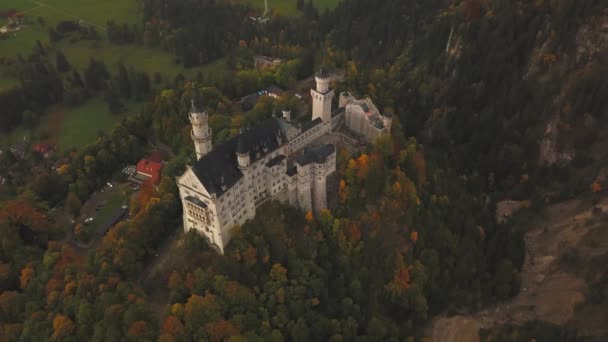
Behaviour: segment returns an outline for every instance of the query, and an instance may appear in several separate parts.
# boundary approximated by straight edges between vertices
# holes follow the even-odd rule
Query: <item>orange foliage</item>
[[[54,278],[50,278],[47,282],[45,288],[45,292],[47,295],[51,292],[61,290],[64,285],[63,286],[63,281],[62,279]]]
[[[10,264],[0,262],[0,280],[5,279],[7,279],[10,273]]]
[[[129,326],[128,332],[128,336],[133,337],[139,337],[145,334],[148,330],[147,323],[144,321],[140,320],[133,323]]]
[[[275,296],[276,300],[279,304],[283,304],[285,300],[285,292],[284,288],[280,287],[275,293]]]
[[[22,200],[13,200],[4,202],[4,206],[0,209],[0,221],[7,221],[15,225],[23,225],[28,227],[33,230],[42,231],[45,227],[47,222],[46,217],[43,213],[33,207],[29,202]]]
[[[0,313],[8,313],[15,309],[15,304],[19,299],[20,295],[18,292],[14,291],[5,291],[0,293]]]
[[[418,232],[416,231],[412,231],[410,234],[410,240],[414,243],[416,243],[418,239]]]
[[[395,181],[395,182],[391,188],[391,189],[393,193],[396,197],[400,196],[402,192],[402,188],[400,183],[398,182],[400,181]]]
[[[74,324],[68,317],[61,315],[57,315],[53,321],[53,339],[60,339],[71,334],[75,328]]]
[[[358,179],[361,181],[366,180],[369,173],[369,159],[368,155],[364,154],[362,154],[357,160],[357,165],[358,169],[356,174]]]
[[[466,21],[474,21],[478,20],[481,16],[482,10],[481,4],[479,0],[466,0],[462,5],[461,10],[462,8],[462,14]]]
[[[305,216],[305,218],[308,222],[312,222],[314,219],[314,217],[312,211],[308,210]]]
[[[22,329],[22,324],[20,323],[6,323],[4,324],[0,324],[0,336],[4,336],[3,339],[7,341],[17,341],[21,335]]]
[[[185,330],[184,326],[180,320],[175,316],[171,315],[166,318],[163,324],[163,331],[167,333],[175,336],[179,336],[183,334]]]
[[[602,186],[600,182],[599,181],[595,181],[594,183],[593,181],[591,188],[594,193],[598,193],[602,191]]]
[[[347,189],[346,183],[342,178],[339,183],[339,199],[341,204],[345,204],[347,202],[348,194],[348,187]]]
[[[255,263],[257,259],[257,251],[255,247],[251,246],[248,247],[248,248],[244,250],[242,254],[243,258],[247,264],[251,264],[250,265]]]
[[[403,267],[397,270],[396,270],[393,278],[390,283],[386,285],[386,289],[390,292],[397,295],[402,294],[404,290],[410,287],[410,280],[409,267]]]
[[[29,266],[28,266],[21,270],[20,281],[20,285],[22,289],[25,289],[30,282],[34,276],[34,269]]]
[[[230,322],[226,320],[219,320],[221,321],[212,322],[205,325],[205,331],[209,334],[210,341],[214,342],[227,341],[231,336],[235,336],[239,334],[239,330]]]
[[[147,182],[145,182],[141,184],[140,189],[138,196],[139,206],[140,206],[140,210],[143,210],[148,204],[152,199],[156,195],[154,187],[151,183]]]
[[[316,297],[315,297],[311,299],[311,304],[313,307],[318,305],[320,304],[320,300]]]
[[[394,277],[394,281],[401,287],[405,289],[409,287],[410,279],[409,268],[403,268],[396,272],[396,273]]]
[[[424,156],[424,154],[422,151],[418,151],[414,154],[413,158],[414,164],[416,168],[417,172],[418,180],[419,184],[423,185],[426,181],[426,164]]]
[[[347,238],[350,243],[355,244],[360,241],[361,237],[361,231],[358,225],[354,223],[351,223],[347,225],[345,234]]]

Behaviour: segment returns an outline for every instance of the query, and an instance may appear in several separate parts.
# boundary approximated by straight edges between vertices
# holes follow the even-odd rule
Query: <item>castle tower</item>
[[[282,113],[283,114],[283,118],[286,122],[290,123],[291,121],[291,110],[288,108],[283,108]]]
[[[320,117],[325,124],[331,123],[331,112],[332,100],[334,93],[329,87],[330,79],[329,74],[322,69],[315,75],[316,85],[316,89],[311,89],[311,94],[313,106],[312,111],[312,121]]]
[[[347,105],[355,100],[353,96],[348,92],[341,92],[339,98],[339,108],[345,108]]]
[[[198,89],[193,83],[192,88],[191,111],[190,109],[189,120],[192,126],[191,137],[194,143],[197,159],[197,161],[212,150],[212,143],[211,139],[212,135],[212,131],[208,125],[208,113],[201,107],[199,98]]]

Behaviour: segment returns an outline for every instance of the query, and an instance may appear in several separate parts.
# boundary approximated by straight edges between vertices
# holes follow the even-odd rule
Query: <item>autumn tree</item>
[[[60,314],[55,316],[53,320],[53,334],[52,336],[54,340],[59,340],[68,336],[74,331],[75,327],[74,323],[72,321],[69,317]]]
[[[230,322],[226,320],[221,320],[219,321],[212,322],[205,325],[205,330],[209,337],[210,341],[215,342],[227,341],[230,337],[235,336],[239,334],[239,330]]]

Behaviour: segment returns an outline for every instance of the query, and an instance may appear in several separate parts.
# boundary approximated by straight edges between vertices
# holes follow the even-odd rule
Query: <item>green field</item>
[[[296,6],[297,0],[268,0],[268,5],[269,9],[278,13],[282,15],[289,16],[293,16],[298,15],[298,11]],[[314,5],[321,13],[327,9],[334,9],[341,0],[313,0]],[[261,9],[264,9],[264,0],[236,0],[239,2],[248,4]]]
[[[137,0],[107,0],[103,1],[91,0],[0,0],[0,12],[14,9],[24,14],[22,28],[17,31],[11,32],[8,39],[2,41],[0,45],[0,55],[6,56],[15,55],[20,52],[25,53],[29,52],[38,39],[44,44],[48,44],[48,29],[56,26],[58,22],[65,20],[81,20],[97,28],[100,34],[105,33],[105,26],[108,20],[113,20],[118,23],[136,23],[139,17],[137,10]],[[9,21],[0,19],[0,26],[5,24]],[[38,17],[43,19],[43,25],[38,22]]]
[[[106,102],[99,98],[92,98],[82,105],[74,108],[57,105],[52,107],[42,116],[34,129],[30,130],[22,126],[17,127],[11,131],[10,135],[0,136],[0,143],[8,145],[14,144],[23,140],[24,136],[29,138],[31,142],[46,141],[56,144],[61,153],[67,151],[73,148],[79,148],[95,141],[100,131],[107,132],[124,116],[139,110],[140,104],[135,102],[126,104],[126,109],[124,113],[118,115],[110,113]],[[40,138],[43,132],[46,138]]]
[[[62,151],[66,151],[72,148],[78,148],[95,141],[99,132],[105,132],[111,129],[120,118],[127,114],[114,114],[110,113],[106,102],[98,98],[93,98],[82,105],[74,108],[67,108],[61,113],[54,115],[52,111],[63,110],[56,107],[45,116],[46,120],[41,120],[40,127],[49,131],[49,140],[57,144],[58,148]],[[139,106],[135,103],[127,104],[126,113],[130,113],[130,111],[137,110]],[[59,119],[61,122],[58,128],[53,128],[53,124],[49,121]]]
[[[0,11],[14,9],[25,14],[24,25],[19,31],[11,32],[7,40],[0,40],[0,56],[14,56],[20,53],[26,55],[32,50],[38,39],[45,47],[49,45],[48,29],[55,26],[60,20],[73,20],[79,18],[98,28],[98,32],[103,35],[105,28],[105,24],[109,19],[119,23],[129,22],[134,24],[139,18],[137,7],[138,0],[44,0],[40,1],[26,0],[0,0]],[[91,57],[104,61],[111,69],[120,62],[127,66],[133,66],[139,71],[145,71],[149,73],[160,72],[163,76],[172,78],[180,72],[184,75],[193,74],[199,71],[205,72],[222,72],[225,63],[219,62],[200,68],[187,69],[176,63],[173,55],[158,49],[135,45],[115,45],[103,40],[94,42],[83,40],[71,42],[67,38],[57,43],[57,48],[62,50],[70,63],[80,68],[85,68]],[[0,88],[14,86],[17,82],[7,71],[0,68]],[[38,17],[44,18],[44,25],[38,24]],[[4,25],[6,21],[0,18],[0,25]]]

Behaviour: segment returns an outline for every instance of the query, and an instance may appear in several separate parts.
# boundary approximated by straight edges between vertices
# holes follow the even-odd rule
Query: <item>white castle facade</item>
[[[346,93],[341,93],[339,109],[332,112],[332,101],[334,93],[329,87],[330,77],[322,71],[316,75],[316,88],[311,90],[312,102],[312,121],[300,127],[291,123],[290,111],[283,111],[283,118],[270,118],[213,149],[211,141],[212,132],[208,124],[208,114],[199,105],[197,90],[193,89],[191,112],[189,118],[192,125],[191,136],[195,146],[197,162],[177,178],[183,210],[183,225],[185,232],[194,229],[206,238],[212,247],[222,254],[231,237],[232,228],[254,218],[258,207],[270,199],[275,199],[316,213],[327,207],[327,180],[336,170],[336,149],[334,145],[318,143],[319,138],[334,131],[344,122],[347,128],[371,141],[381,134],[390,132],[391,118],[381,115],[369,99],[358,100]]]

